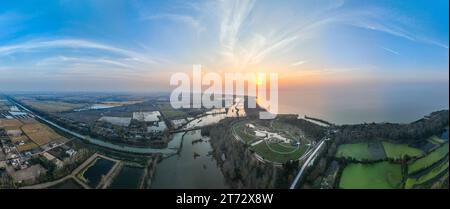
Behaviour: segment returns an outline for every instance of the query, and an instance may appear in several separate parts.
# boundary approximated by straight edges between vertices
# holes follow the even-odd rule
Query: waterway
[[[202,137],[199,129],[185,133],[187,134],[181,133],[174,134],[174,138],[177,142],[182,138],[182,144],[180,152],[176,155],[164,159],[157,165],[151,188],[166,189],[176,188],[183,189],[229,188],[228,187],[225,182],[225,180],[217,163],[211,154],[212,148],[207,137]]]

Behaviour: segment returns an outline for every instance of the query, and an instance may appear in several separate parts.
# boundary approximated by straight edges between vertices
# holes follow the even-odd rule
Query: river
[[[219,188],[228,188],[225,182],[225,180],[217,163],[211,154],[212,148],[207,137],[202,137],[200,129],[185,133],[187,134],[181,133],[174,134],[174,140],[179,142],[182,138],[182,144],[180,152],[176,155],[163,159],[157,166],[152,182],[151,188],[162,189],[196,189]]]

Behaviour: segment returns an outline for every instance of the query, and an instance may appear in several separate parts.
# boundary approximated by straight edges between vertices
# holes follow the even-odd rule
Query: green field
[[[83,107],[86,104],[79,104],[71,103],[56,101],[24,101],[24,103],[34,108],[45,112],[52,113],[60,112],[69,111],[74,109]]]
[[[166,118],[171,119],[182,118],[187,117],[187,114],[184,112],[180,110],[174,109],[169,103],[166,103],[158,105],[159,109],[164,115]]]
[[[385,152],[387,157],[391,159],[400,159],[406,157],[404,156],[416,157],[421,156],[423,153],[423,151],[419,149],[411,147],[406,144],[395,144],[388,142],[382,142]]]
[[[266,143],[262,142],[252,147],[252,148],[255,152],[266,160],[268,160],[274,162],[284,163],[288,161],[289,160],[294,160],[300,158],[303,154],[305,152],[306,148],[305,146],[301,146],[298,150],[297,148],[290,145],[282,145],[273,143],[267,145]]]
[[[339,187],[345,189],[395,189],[401,187],[402,180],[401,165],[397,164],[393,164],[384,161],[379,163],[371,164],[365,164],[355,163],[347,165],[344,169],[340,180]]]
[[[446,142],[442,139],[436,136],[433,136],[429,138],[428,141],[433,144],[439,145],[444,143]]]
[[[419,159],[408,165],[408,174],[411,174],[418,171],[428,167],[444,157],[444,156],[448,154],[449,150],[449,144],[447,141],[447,143],[443,145],[437,149],[433,151],[424,157]]]
[[[339,146],[336,155],[336,157],[353,158],[359,160],[364,160],[364,159],[368,160],[372,159],[372,155],[371,155],[368,147],[368,143],[356,143],[354,144],[344,144]]]
[[[247,143],[248,143],[255,139],[256,137],[246,133],[245,131],[245,127],[241,126],[237,126],[237,128],[235,125],[234,129],[235,127],[236,134],[238,134],[242,140],[243,140]]]
[[[430,180],[434,178],[443,172],[446,171],[448,172],[449,162],[448,160],[441,163],[441,164],[437,166],[429,172],[424,175],[423,175],[418,178],[408,178],[405,184],[405,188],[408,189],[410,189],[414,187],[414,185],[417,185],[425,183]]]

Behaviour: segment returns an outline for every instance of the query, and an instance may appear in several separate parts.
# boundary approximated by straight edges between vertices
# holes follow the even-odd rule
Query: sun
[[[264,79],[261,77],[259,75],[256,79],[256,85],[259,86],[263,84]]]

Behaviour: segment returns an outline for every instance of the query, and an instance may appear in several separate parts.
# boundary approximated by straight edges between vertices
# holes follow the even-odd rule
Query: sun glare
[[[259,75],[256,79],[256,85],[259,86],[263,84],[263,77],[262,79]]]

